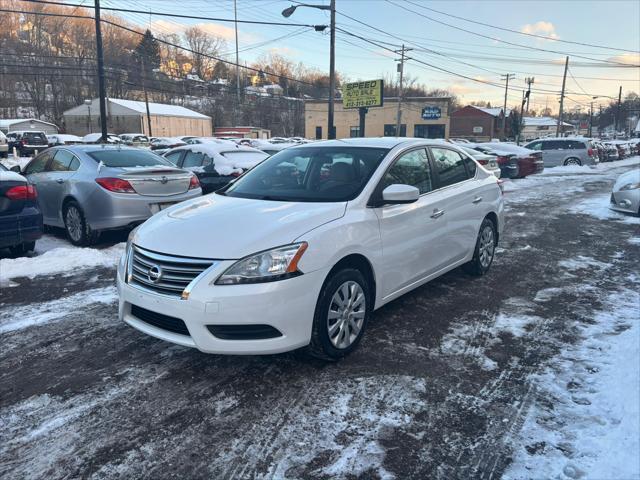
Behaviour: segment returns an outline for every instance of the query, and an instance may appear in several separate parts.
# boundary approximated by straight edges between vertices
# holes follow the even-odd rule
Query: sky
[[[604,62],[640,65],[640,0],[546,0],[524,1],[490,0],[336,0],[336,27],[350,33],[337,32],[336,51],[336,68],[347,81],[373,79],[396,74],[396,55],[389,50],[398,50],[403,43],[411,50],[404,73],[429,88],[448,89],[457,95],[462,103],[481,100],[501,106],[504,100],[504,84],[500,76],[507,73],[515,74],[508,97],[509,106],[519,106],[526,77],[535,77],[529,108],[540,111],[546,107],[557,110],[565,57],[570,56],[566,88],[568,92],[565,109],[587,112],[591,101],[596,109],[616,98],[621,85],[623,96],[630,91],[640,92],[640,68],[628,67]],[[329,34],[316,32],[309,28],[239,24],[240,63],[250,63],[261,56],[275,53],[327,73],[329,60]],[[102,6],[220,18],[233,19],[233,0],[102,0]],[[238,19],[313,25],[329,23],[329,11],[299,7],[287,20],[279,13],[293,2],[282,0],[237,0]],[[155,14],[122,14],[129,22],[150,27],[154,33],[177,33],[194,24],[224,38],[229,60],[234,60],[235,39],[233,23],[161,17]],[[522,32],[591,45],[587,46],[532,37],[516,32]],[[315,4],[328,5],[328,0],[311,0]],[[352,35],[363,37],[376,43],[368,43]],[[467,20],[484,23],[488,26],[471,23]],[[511,29],[513,33],[492,27]]]

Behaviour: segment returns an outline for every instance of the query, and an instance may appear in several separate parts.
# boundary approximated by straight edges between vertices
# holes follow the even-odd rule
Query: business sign
[[[473,132],[474,134],[478,133],[482,133],[483,131],[483,127],[481,126],[474,126],[473,128]]]
[[[440,119],[442,115],[441,110],[441,108],[436,106],[427,106],[422,109],[422,119],[429,120],[435,120]]]
[[[342,91],[343,99],[343,108],[348,109],[366,107],[379,107],[383,105],[383,80],[374,80],[350,83],[345,84]]]

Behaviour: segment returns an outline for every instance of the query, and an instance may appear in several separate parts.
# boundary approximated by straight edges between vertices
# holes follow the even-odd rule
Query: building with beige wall
[[[448,138],[450,126],[450,97],[410,97],[402,100],[402,116],[400,136],[431,138]],[[383,107],[370,107],[366,116],[365,136],[369,137],[390,136],[395,136],[397,107],[397,98],[385,98]],[[306,100],[305,105],[305,137],[309,139],[327,139],[328,107],[328,100]],[[359,114],[358,109],[343,109],[342,100],[335,100],[334,121],[336,132],[336,138],[359,137]]]
[[[107,128],[109,133],[119,134],[126,133],[141,133],[160,137],[167,136],[211,136],[213,131],[211,117],[202,114],[178,105],[161,104],[150,102],[149,107],[151,123],[151,134],[148,130],[147,111],[145,102],[119,99],[107,98],[106,106],[107,114]],[[66,133],[82,136],[86,134],[100,132],[100,112],[98,99],[93,99],[90,104],[83,104],[63,112],[64,125]]]

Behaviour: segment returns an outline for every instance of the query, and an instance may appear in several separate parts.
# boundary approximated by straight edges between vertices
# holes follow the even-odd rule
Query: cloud
[[[279,47],[274,47],[270,49],[269,48],[269,53],[275,55],[277,55],[285,57],[295,57],[300,55],[300,52],[298,50],[284,46],[277,46]]]
[[[553,23],[544,21],[539,21],[533,24],[527,24],[522,27],[520,31],[525,34],[538,35],[549,37],[553,39],[560,39],[556,32]]]
[[[206,22],[193,24],[186,24],[171,22],[164,20],[156,20],[151,23],[151,30],[156,33],[161,33],[182,34],[186,29],[194,26],[199,28],[207,33],[221,38],[227,41],[235,42],[235,28],[224,25],[210,22]],[[246,33],[239,29],[239,37],[240,43],[256,42],[258,39],[255,35]]]
[[[609,61],[622,63],[632,65],[640,65],[640,54],[632,53],[625,53],[620,55],[614,56],[607,59]]]
[[[445,88],[451,92],[459,96],[463,96],[465,95],[472,94],[476,95],[482,92],[482,88],[479,88],[462,83],[455,83],[453,84],[448,84]]]

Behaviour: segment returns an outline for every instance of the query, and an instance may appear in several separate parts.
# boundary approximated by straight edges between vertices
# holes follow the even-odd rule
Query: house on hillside
[[[182,136],[186,135],[201,136],[212,136],[212,118],[181,106],[149,102],[149,111],[151,122],[151,133],[148,129],[147,112],[145,102],[138,101],[108,98],[106,107],[108,131],[116,134],[125,133],[141,133],[151,136]],[[100,112],[98,99],[93,99],[90,104],[83,104],[68,110],[63,113],[64,122],[67,133],[81,136],[100,131]]]
[[[502,108],[488,108],[468,105],[451,113],[451,125],[450,136],[454,138],[463,138],[476,141],[488,141],[494,138],[502,138],[502,126],[505,119],[505,115]],[[512,110],[507,109],[506,114],[506,126],[505,135],[508,139],[512,137],[511,121]]]

